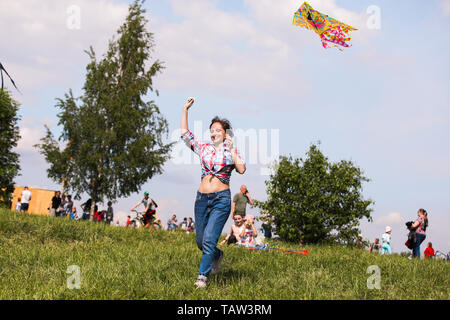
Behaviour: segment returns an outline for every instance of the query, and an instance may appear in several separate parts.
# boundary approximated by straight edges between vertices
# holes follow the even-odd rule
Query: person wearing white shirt
[[[26,186],[22,192],[21,197],[21,212],[27,212],[29,207],[29,202],[31,199],[32,195],[27,186]]]
[[[21,210],[21,198],[18,198],[18,201],[15,206],[15,210],[16,212],[20,212]]]

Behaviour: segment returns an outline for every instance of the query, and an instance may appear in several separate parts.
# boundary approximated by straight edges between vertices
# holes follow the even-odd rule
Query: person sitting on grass
[[[254,219],[253,215],[247,215],[245,218],[244,226],[244,230],[241,231],[240,238],[241,240],[239,244],[248,248],[252,248],[256,246],[255,241],[256,236],[257,238],[257,232],[256,228],[254,224]]]
[[[72,207],[72,210],[69,217],[71,221],[72,220],[78,220],[78,217],[76,207]]]
[[[369,249],[369,252],[374,252],[379,253],[381,248],[381,246],[379,242],[379,238],[376,238],[374,243],[373,243]]]
[[[176,215],[173,215],[171,219],[169,219],[167,223],[168,225],[168,226],[167,230],[171,230],[175,231],[177,228],[177,220]]]
[[[432,244],[433,243],[429,242],[427,247],[424,252],[425,256],[425,258],[430,259],[428,258],[433,258],[435,256],[435,252],[433,248],[432,249]]]
[[[188,222],[186,217],[182,220],[184,221],[180,223],[180,229],[185,231],[186,230],[188,226]]]
[[[186,230],[188,232],[186,233],[193,232],[195,231],[195,224],[192,218],[193,217],[189,217],[188,222],[188,226]]]
[[[226,241],[229,246],[234,244],[236,243],[240,243],[241,238],[240,237],[241,232],[245,229],[243,217],[239,214],[235,214],[233,217],[235,224],[231,226],[231,229],[229,233],[225,238],[225,239],[220,242],[220,245],[222,246],[226,243]]]

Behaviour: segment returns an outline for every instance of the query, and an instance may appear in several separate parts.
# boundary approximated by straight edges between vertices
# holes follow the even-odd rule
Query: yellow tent
[[[29,186],[28,190],[32,193],[31,199],[29,203],[29,208],[27,212],[30,213],[42,215],[49,215],[49,209],[51,205],[51,199],[55,194],[55,190],[50,190],[35,188],[30,188]],[[11,210],[15,211],[15,206],[18,201],[18,198],[21,198],[22,191],[23,191],[25,187],[15,186],[11,208]]]

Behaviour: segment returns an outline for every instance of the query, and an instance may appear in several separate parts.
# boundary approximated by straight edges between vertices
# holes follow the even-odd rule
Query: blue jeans
[[[214,263],[215,259],[219,257],[221,251],[216,247],[223,228],[231,212],[231,193],[229,189],[218,192],[205,194],[198,192],[195,203],[196,240],[197,246],[203,252],[201,261],[199,274],[208,277]]]
[[[413,257],[420,257],[420,247],[421,243],[425,240],[426,236],[425,234],[416,233],[417,238],[416,243],[413,249]]]

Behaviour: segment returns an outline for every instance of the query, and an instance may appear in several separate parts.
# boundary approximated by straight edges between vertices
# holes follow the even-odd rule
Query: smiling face
[[[222,126],[220,122],[216,122],[212,124],[210,128],[211,139],[213,143],[217,145],[218,144],[222,143],[225,139],[226,133]]]
[[[238,215],[234,215],[234,218],[233,218],[235,222],[235,223],[237,226],[241,226],[243,224],[243,220],[242,216]]]

